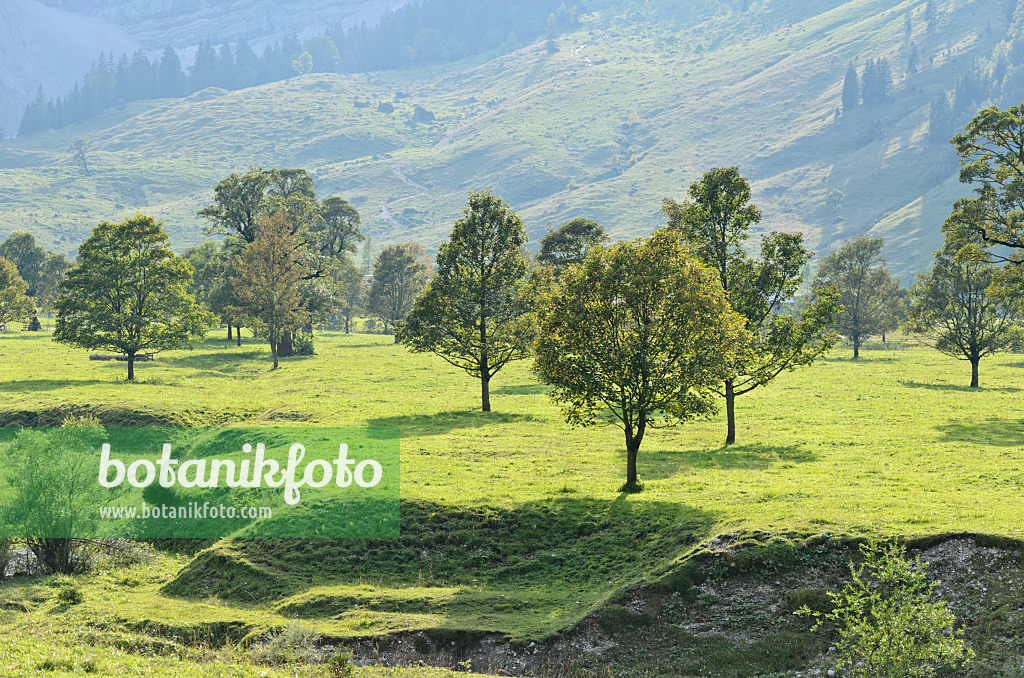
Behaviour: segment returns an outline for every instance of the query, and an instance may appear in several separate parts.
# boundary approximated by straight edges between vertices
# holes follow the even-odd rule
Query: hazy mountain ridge
[[[603,11],[585,17],[583,30],[559,39],[560,52],[549,56],[541,43],[492,60],[416,71],[347,75],[315,74],[241,91],[206,90],[184,100],[139,103],[70,129],[28,137],[0,150],[0,231],[26,227],[59,249],[73,248],[99,219],[121,219],[139,209],[166,220],[177,249],[201,241],[203,224],[194,211],[210,201],[211,187],[226,174],[253,166],[304,166],[317,174],[321,195],[338,194],[354,202],[377,246],[413,238],[432,250],[448,233],[470,190],[489,186],[521,212],[535,241],[550,226],[579,214],[595,218],[617,238],[641,236],[665,222],[658,211],[663,196],[683,199],[687,185],[712,166],[737,165],[753,181],[755,201],[765,215],[760,230],[802,231],[821,255],[843,238],[865,232],[886,236],[892,269],[907,282],[927,266],[954,197],[969,190],[956,182],[956,159],[948,142],[928,137],[929,102],[953,87],[962,71],[991,56],[1010,30],[1005,7],[961,0],[939,2],[935,27],[924,23],[925,0],[854,0],[814,11],[807,2],[773,3],[774,15],[757,11],[698,16],[683,28],[658,14]],[[887,57],[896,75],[893,101],[835,115],[848,62]],[[63,152],[68,137],[87,134],[96,141],[93,176],[84,177]],[[825,207],[825,196],[835,189],[847,194],[840,221]],[[918,44],[924,57],[919,72],[907,76],[905,66],[911,43]],[[416,104],[438,115],[433,125],[412,122]],[[392,102],[393,114],[376,110],[382,102]]]
[[[386,11],[396,10],[409,0],[163,0],[154,3],[150,0],[40,0],[45,4],[81,14],[102,18],[123,27],[145,50],[160,50],[169,45],[178,48],[193,47],[206,38],[218,44],[245,39],[251,43],[259,44],[293,34],[301,38],[322,34],[327,28],[335,24],[348,25],[362,21],[373,23]]]

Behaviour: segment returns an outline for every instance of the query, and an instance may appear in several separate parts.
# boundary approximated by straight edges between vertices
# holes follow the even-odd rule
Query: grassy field
[[[267,348],[248,339],[238,348],[219,333],[194,350],[170,352],[137,367],[138,383],[126,383],[124,364],[89,362],[86,352],[56,345],[44,333],[10,332],[0,335],[0,423],[7,425],[55,424],[69,414],[93,413],[107,424],[398,426],[402,432],[402,538],[398,540],[221,541],[190,560],[161,556],[140,566],[83,576],[84,603],[61,607],[47,581],[19,579],[0,587],[0,626],[11,644],[0,665],[13,666],[26,657],[72,654],[94,641],[111,675],[144,660],[151,675],[169,675],[165,657],[136,657],[132,644],[168,638],[198,675],[237,675],[223,649],[208,667],[185,639],[254,640],[298,620],[337,642],[423,629],[437,638],[479,638],[493,631],[519,647],[552,639],[617,603],[639,582],[663,580],[718,538],[802,550],[808,537],[843,539],[865,536],[919,538],[961,532],[1024,539],[1020,460],[1024,431],[1019,415],[1022,356],[1004,355],[982,362],[981,389],[969,389],[969,366],[924,347],[865,351],[857,362],[843,349],[808,370],[792,373],[737,401],[738,445],[723,449],[724,423],[721,417],[647,435],[638,468],[646,489],[638,495],[619,494],[626,463],[618,429],[576,430],[566,426],[525,362],[510,365],[492,381],[492,414],[478,412],[478,384],[433,356],[412,355],[383,335],[323,335],[314,357],[287,359],[272,373]],[[737,652],[735,644],[724,641],[716,652]]]
[[[490,187],[521,213],[534,242],[551,226],[578,215],[594,218],[616,238],[642,236],[664,223],[658,209],[664,196],[681,199],[689,184],[712,167],[738,165],[751,180],[765,230],[802,231],[820,255],[845,237],[868,231],[886,237],[892,270],[906,282],[930,264],[929,255],[941,242],[938,229],[964,188],[955,181],[956,159],[947,142],[926,138],[930,101],[952,87],[974,58],[989,61],[1008,30],[1003,4],[944,0],[934,30],[926,31],[923,0],[855,0],[832,7],[810,2],[754,3],[752,12],[692,12],[689,3],[647,2],[642,16],[623,5],[586,15],[581,29],[559,39],[560,51],[549,56],[540,42],[510,53],[419,70],[350,75],[312,74],[243,91],[205,90],[184,99],[137,102],[86,122],[0,144],[0,235],[26,228],[53,251],[72,252],[99,221],[124,219],[138,210],[161,218],[179,251],[202,240],[204,223],[195,212],[212,200],[212,188],[221,178],[254,165],[307,167],[317,178],[321,195],[342,195],[360,211],[365,232],[372,234],[377,247],[413,239],[433,252],[465,205],[467,191]],[[892,103],[835,116],[846,65],[884,57],[892,64],[896,94]],[[91,175],[77,169],[66,150],[69,138],[92,137]],[[825,196],[835,188],[847,194],[842,222],[825,209]],[[911,77],[904,72],[911,41],[922,51],[922,69]],[[416,104],[438,115],[431,125],[410,122]],[[379,102],[394,102],[394,114],[377,112]],[[904,20],[912,18],[912,35],[904,37]]]

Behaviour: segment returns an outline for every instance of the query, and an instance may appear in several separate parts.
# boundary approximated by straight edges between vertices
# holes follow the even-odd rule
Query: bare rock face
[[[1,0],[0,5],[0,120],[7,136],[15,134],[25,106],[41,84],[48,95],[63,94],[76,82],[80,80],[101,52],[131,53],[139,47],[124,29],[103,18],[74,14],[63,9],[44,5],[36,0]]]

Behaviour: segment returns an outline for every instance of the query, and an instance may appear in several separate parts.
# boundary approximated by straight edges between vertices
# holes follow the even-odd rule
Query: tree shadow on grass
[[[546,384],[539,383],[535,384],[527,384],[502,386],[491,389],[491,395],[532,395],[545,394],[551,391],[553,387]]]
[[[915,388],[939,391],[951,391],[969,393],[973,392],[988,391],[1011,393],[1021,392],[1022,388],[1012,387],[985,387],[983,381],[981,387],[971,387],[966,385],[943,384],[918,382],[912,381],[899,381],[900,385],[909,388]]]
[[[1017,447],[1024,446],[1024,420],[1012,420],[991,417],[983,421],[953,421],[936,427],[940,433],[938,440],[944,442],[958,442],[1003,447]]]
[[[685,474],[694,469],[758,470],[767,468],[774,463],[804,463],[817,461],[817,455],[796,445],[786,446],[749,443],[709,450],[677,450],[673,451],[657,450],[646,452],[641,448],[638,458],[638,472],[641,480],[662,480],[681,473]],[[624,468],[625,462],[625,451],[620,454]]]
[[[46,391],[100,384],[110,384],[110,380],[75,380],[53,379],[21,379],[11,382],[0,382],[0,392],[22,393]]]
[[[651,501],[642,493],[609,499],[570,497],[536,500],[512,506],[467,505],[453,498],[451,503],[425,499],[401,500],[401,537],[394,539],[233,539],[199,555],[162,589],[165,594],[187,598],[215,595],[226,600],[243,602],[275,600],[321,585],[367,585],[383,587],[465,585],[477,591],[498,587],[527,591],[566,587],[577,590],[608,590],[627,581],[636,581],[656,563],[669,561],[709,536],[720,514],[677,502]],[[390,612],[402,611],[402,601],[386,601]],[[291,610],[295,613],[327,614],[328,610]],[[412,599],[405,604],[423,604]]]
[[[444,412],[428,415],[404,415],[376,418],[368,420],[367,425],[373,427],[395,427],[401,430],[402,435],[436,435],[462,429],[469,429],[500,424],[543,421],[533,415],[501,412],[485,412],[475,409]]]
[[[261,349],[252,349],[244,351],[236,351],[224,353],[218,352],[209,352],[195,353],[171,357],[161,357],[157,359],[163,364],[175,367],[186,367],[196,369],[222,371],[231,366],[239,367],[245,364],[265,357],[269,359],[269,353]]]

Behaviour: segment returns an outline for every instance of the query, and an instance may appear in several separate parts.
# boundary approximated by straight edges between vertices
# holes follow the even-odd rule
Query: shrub
[[[256,648],[253,653],[257,662],[272,665],[280,665],[294,663],[317,663],[322,656],[319,646],[322,637],[311,627],[297,623],[291,623],[268,635],[265,641]]]
[[[80,604],[85,599],[80,589],[76,586],[72,584],[65,584],[60,589],[57,596],[57,601],[63,604],[72,605]]]
[[[812,612],[806,605],[796,614],[813,616],[818,620],[815,630],[827,622],[836,622],[840,639],[835,643],[839,654],[838,666],[848,678],[928,678],[944,665],[965,665],[973,656],[973,651],[965,647],[959,630],[955,628],[956,619],[944,601],[935,600],[935,583],[928,582],[925,571],[927,565],[918,558],[909,561],[898,545],[861,545],[864,561],[859,567],[850,562],[852,582],[838,592],[828,592],[835,608],[829,613]]]
[[[295,355],[306,356],[315,355],[314,344],[314,339],[312,334],[302,333],[297,333],[294,338],[294,351]]]

